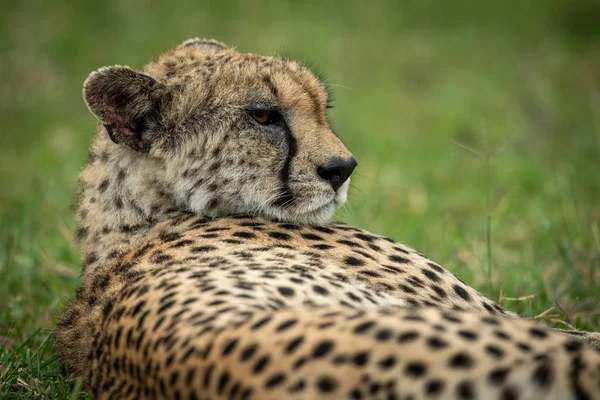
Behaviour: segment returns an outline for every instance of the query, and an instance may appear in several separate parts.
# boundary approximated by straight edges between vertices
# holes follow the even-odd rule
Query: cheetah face
[[[160,56],[140,73],[126,67],[108,67],[91,74],[84,86],[84,96],[90,109],[103,125],[113,141],[128,148],[130,156],[152,161],[153,177],[181,209],[215,217],[235,214],[260,215],[268,218],[304,224],[317,224],[327,221],[338,207],[346,201],[350,176],[357,162],[331,129],[326,118],[327,96],[323,83],[309,70],[295,61],[239,53],[216,41],[190,40]]]

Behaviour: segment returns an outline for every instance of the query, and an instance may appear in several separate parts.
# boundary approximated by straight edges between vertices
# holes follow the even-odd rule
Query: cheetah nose
[[[334,190],[335,191],[348,179],[357,165],[357,161],[352,157],[346,160],[340,159],[335,159],[329,162],[327,165],[318,167],[317,173],[322,178],[329,182]]]

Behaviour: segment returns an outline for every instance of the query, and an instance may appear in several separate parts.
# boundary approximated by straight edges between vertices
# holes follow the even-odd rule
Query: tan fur
[[[598,344],[595,334],[576,332],[574,337],[512,316],[447,271],[415,251],[389,239],[344,224],[322,224],[346,198],[347,181],[336,191],[318,175],[318,168],[332,160],[352,157],[329,127],[325,112],[327,97],[320,81],[307,69],[295,61],[239,53],[218,42],[192,39],[160,56],[139,73],[125,67],[113,67],[91,74],[84,86],[84,98],[100,122],[88,165],[81,176],[78,209],[78,231],[84,263],[81,288],[58,324],[56,339],[58,353],[73,375],[82,377],[98,398],[244,398],[267,399],[300,398],[468,398],[537,399],[600,398],[600,354],[584,341]],[[253,106],[281,109],[292,137],[282,137],[283,129],[258,125],[247,113]],[[290,201],[276,203],[286,183]],[[298,150],[290,157],[291,139]],[[282,174],[288,160],[289,173]]]

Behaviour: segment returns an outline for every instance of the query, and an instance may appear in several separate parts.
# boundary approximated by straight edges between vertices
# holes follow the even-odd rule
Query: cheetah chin
[[[296,224],[312,226],[325,223],[332,218],[337,208],[343,206],[346,202],[350,178],[339,188],[332,200],[329,198],[323,199],[317,198],[304,207],[298,207],[295,211],[291,212],[283,208],[267,208],[260,213],[260,215],[277,220]]]

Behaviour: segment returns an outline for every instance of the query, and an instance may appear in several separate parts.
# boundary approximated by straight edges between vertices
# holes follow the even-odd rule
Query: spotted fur
[[[342,223],[323,223],[346,198],[348,181],[336,186],[321,169],[352,157],[328,125],[326,114],[327,95],[316,75],[295,61],[239,53],[218,42],[193,39],[161,55],[139,73],[127,67],[108,67],[91,74],[84,86],[84,98],[99,123],[89,162],[80,179],[77,232],[84,262],[81,286],[55,330],[57,351],[72,374],[81,377],[97,398],[244,399],[316,399],[589,399],[600,398],[600,355],[595,334],[580,332],[565,333],[513,316],[426,257],[390,239]],[[276,124],[262,125],[251,117],[255,109],[277,111],[281,117]]]

